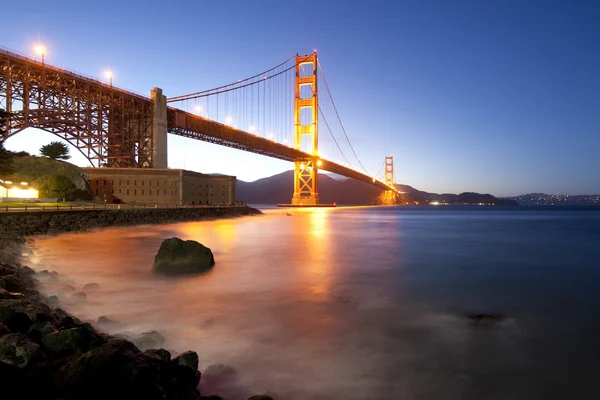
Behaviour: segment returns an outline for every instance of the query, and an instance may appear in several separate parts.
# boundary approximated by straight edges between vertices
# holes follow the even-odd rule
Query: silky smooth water
[[[78,291],[87,282],[98,282],[102,289],[89,292],[87,304],[70,303],[67,290],[45,282],[43,289],[47,294],[59,294],[63,308],[88,321],[105,315],[123,324],[110,332],[158,330],[166,337],[165,347],[174,351],[196,350],[200,357],[200,371],[210,364],[223,363],[235,366],[240,379],[224,388],[205,387],[204,394],[215,391],[230,399],[246,399],[250,394],[269,393],[279,400],[342,399],[600,399],[600,209],[557,209],[466,207],[457,208],[361,207],[329,209],[265,209],[265,215],[233,219],[108,229],[36,239],[32,259],[34,268],[55,270]],[[217,264],[207,274],[167,279],[151,274],[152,261],[162,240],[173,236],[200,241],[213,250]],[[478,312],[503,316],[501,322],[489,327],[470,325],[464,316]]]

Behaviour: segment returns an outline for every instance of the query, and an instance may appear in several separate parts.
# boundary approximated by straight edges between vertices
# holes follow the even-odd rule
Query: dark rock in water
[[[51,333],[50,333],[43,337],[42,341],[44,348],[48,350],[49,353],[56,354],[71,354],[77,352],[83,353],[103,343],[101,338],[93,332],[84,328],[79,327]]]
[[[98,318],[97,323],[102,329],[115,329],[122,325],[117,321],[116,321],[104,316],[102,316]]]
[[[159,332],[153,331],[148,332],[144,332],[137,337],[132,340],[135,345],[142,351],[149,349],[153,349],[160,348],[164,344],[165,338]]]
[[[100,289],[100,285],[97,283],[91,282],[93,283],[88,283],[84,285],[83,290],[86,291],[95,291]]]
[[[23,334],[19,333],[13,333],[0,337],[0,363],[11,365],[21,369],[24,368],[37,359],[43,354],[40,351],[40,346],[32,341]]]
[[[198,369],[198,356],[196,352],[188,351],[177,356],[170,361],[165,373],[168,377],[170,384],[166,390],[167,398],[192,398],[197,399],[198,393],[196,389],[199,384],[201,375]]]
[[[184,241],[178,238],[171,238],[163,241],[159,250],[154,260],[153,271],[166,275],[174,275],[204,272],[210,269],[214,264],[214,258],[210,249],[195,241],[190,240]]]
[[[229,384],[238,379],[238,374],[236,370],[233,366],[225,364],[214,364],[208,366],[202,373],[202,380],[205,385],[212,387],[219,386],[225,384]]]
[[[176,366],[181,366],[193,370],[197,370],[199,361],[197,353],[192,351],[188,351],[179,355],[172,360],[172,364]]]
[[[170,352],[164,349],[149,349],[143,352],[147,356],[162,362],[167,362],[171,361],[171,356]]]
[[[255,395],[249,398],[247,399],[249,400],[274,400],[273,397],[266,395]]]
[[[466,317],[466,320],[470,323],[480,325],[491,325],[498,322],[502,320],[502,317],[490,315],[491,314],[473,314],[475,315],[470,315]]]
[[[163,395],[157,385],[157,371],[153,362],[145,356],[130,342],[120,339],[113,339],[104,344],[83,354],[76,355],[59,369],[54,375],[53,380],[58,394],[68,399],[134,399],[155,400],[163,399]]]
[[[83,302],[87,301],[87,297],[86,293],[82,292],[76,292],[70,295],[70,299],[79,302]]]

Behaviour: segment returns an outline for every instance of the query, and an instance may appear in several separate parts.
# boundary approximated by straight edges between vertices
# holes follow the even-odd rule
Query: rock
[[[102,344],[103,340],[94,332],[82,327],[77,327],[47,334],[47,335],[42,338],[43,347],[50,353],[55,354],[69,354],[77,352],[83,353]]]
[[[107,329],[111,330],[112,329],[116,329],[122,325],[117,321],[116,321],[104,316],[102,316],[98,318],[97,323],[98,326],[103,329]]]
[[[208,386],[213,387],[232,383],[238,379],[238,374],[236,370],[233,366],[225,364],[214,364],[208,366],[202,373],[202,382]]]
[[[17,276],[13,275],[6,275],[4,276],[0,276],[0,289],[4,289],[9,292],[17,292],[22,293],[27,289],[23,283]]]
[[[145,332],[141,333],[138,337],[133,339],[133,343],[142,351],[153,348],[153,349],[160,348],[164,344],[165,338],[159,332],[153,331]]]
[[[21,333],[12,333],[0,337],[0,363],[11,365],[21,369],[26,367],[33,361],[41,357],[40,346],[32,341],[23,334]]]
[[[172,360],[172,365],[188,368],[192,370],[197,370],[199,361],[197,353],[192,351],[188,351],[179,355]]]
[[[190,240],[184,241],[178,238],[171,238],[163,241],[158,252],[155,257],[153,267],[153,271],[166,275],[173,275],[204,272],[210,269],[214,264],[214,258],[210,249],[195,241]]]
[[[10,333],[11,332],[8,327],[1,322],[0,323],[0,336],[2,336]]]
[[[86,293],[82,292],[75,292],[69,296],[70,299],[79,302],[85,302],[87,301],[87,297]]]
[[[255,395],[249,398],[247,399],[249,400],[274,400],[273,397],[266,395]]]
[[[196,352],[189,351],[179,355],[171,360],[168,364],[167,368],[163,371],[162,377],[165,382],[165,393],[167,398],[182,399],[197,399],[199,395],[197,388],[200,382],[201,374],[197,369],[198,365],[198,356]]]
[[[170,352],[164,349],[149,349],[143,352],[147,356],[162,362],[167,362],[171,361],[171,356]]]
[[[84,285],[83,290],[86,291],[96,291],[100,289],[100,285],[97,283],[88,283]]]
[[[76,355],[59,369],[54,375],[54,381],[58,393],[65,398],[73,399],[82,398],[95,400],[106,399],[128,399],[163,400],[163,395],[157,384],[157,369],[153,361],[145,356],[130,342],[120,339],[113,339],[104,344],[83,354]]]
[[[29,328],[36,316],[35,309],[34,311],[24,299],[5,299],[0,301],[0,321],[8,327],[12,332],[27,332]]]
[[[47,298],[47,303],[51,306],[55,306],[58,304],[59,300],[59,299],[56,295],[52,295]]]
[[[475,315],[470,315],[466,317],[466,319],[469,323],[473,324],[482,325],[491,325],[495,323],[501,321],[502,317],[490,315],[488,314],[473,314]]]
[[[39,321],[32,324],[28,330],[27,335],[35,341],[40,343],[42,338],[43,337],[51,333],[57,332],[56,328],[51,322],[47,321]]]

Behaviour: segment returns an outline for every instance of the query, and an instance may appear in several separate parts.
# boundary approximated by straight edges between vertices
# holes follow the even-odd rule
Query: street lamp
[[[35,45],[34,49],[36,53],[40,54],[41,56],[42,61],[42,65],[45,65],[45,60],[44,60],[46,49],[43,45],[39,44],[37,45]]]
[[[110,85],[112,88],[113,72],[109,70],[106,70],[104,74],[107,79],[109,79]]]

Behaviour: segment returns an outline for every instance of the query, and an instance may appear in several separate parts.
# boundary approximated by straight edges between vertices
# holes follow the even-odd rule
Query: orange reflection
[[[308,282],[308,292],[313,299],[321,300],[325,297],[328,297],[331,291],[331,280],[332,266],[331,264],[329,222],[329,210],[325,209],[308,209],[310,224],[307,237],[307,246],[311,257],[304,270],[305,276]]]

